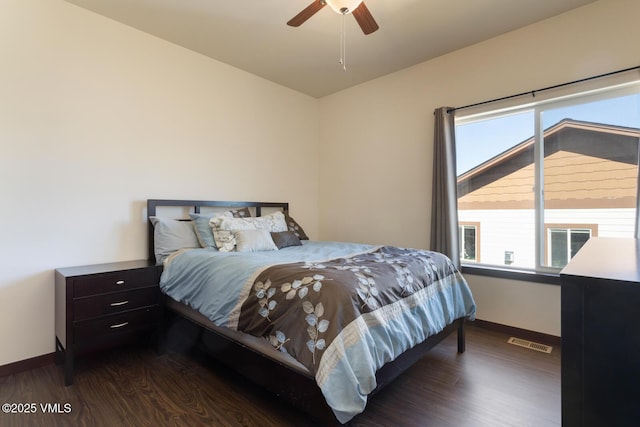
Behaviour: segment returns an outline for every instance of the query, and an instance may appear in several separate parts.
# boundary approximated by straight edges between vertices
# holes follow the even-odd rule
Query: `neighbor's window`
[[[591,237],[596,235],[597,225],[585,226],[574,226],[552,225],[545,225],[546,231],[545,235],[546,245],[546,260],[548,266],[560,268],[564,267],[568,262],[586,242]]]
[[[534,105],[524,108],[472,117],[456,117],[458,208],[461,236],[461,261],[478,261],[469,255],[482,253],[482,264],[518,269],[557,270],[563,268],[594,232],[594,226],[599,236],[634,237],[638,173],[638,148],[640,136],[640,90],[635,86],[625,89]],[[464,224],[474,223],[482,227],[482,238],[472,252]],[[571,224],[554,228],[554,224]]]
[[[460,240],[459,245],[461,252],[461,261],[469,261],[476,262],[480,260],[478,248],[479,234],[479,223],[459,223],[459,238]]]

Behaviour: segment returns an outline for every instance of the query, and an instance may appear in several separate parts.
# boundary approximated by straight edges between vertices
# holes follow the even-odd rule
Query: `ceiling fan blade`
[[[286,23],[288,25],[294,27],[298,27],[320,10],[326,5],[325,0],[316,0],[294,17]]]
[[[365,35],[375,32],[379,27],[375,20],[363,1],[352,13],[357,22]]]

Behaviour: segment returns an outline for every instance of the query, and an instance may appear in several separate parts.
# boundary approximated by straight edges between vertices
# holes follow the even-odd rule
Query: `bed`
[[[288,203],[238,202],[151,199],[146,203],[149,226],[149,257],[162,266],[161,286],[168,320],[176,316],[198,326],[200,343],[213,357],[317,419],[333,423],[345,423],[364,410],[369,398],[411,366],[433,347],[453,332],[458,334],[458,353],[465,352],[464,326],[475,317],[475,304],[467,284],[448,258],[436,252],[395,247],[309,240],[301,226],[290,216]]]

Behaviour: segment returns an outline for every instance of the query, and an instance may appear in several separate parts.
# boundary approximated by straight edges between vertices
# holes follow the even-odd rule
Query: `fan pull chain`
[[[342,16],[340,34],[340,57],[339,62],[342,66],[343,70],[346,71],[346,24],[345,26],[346,18],[346,14],[343,13]]]

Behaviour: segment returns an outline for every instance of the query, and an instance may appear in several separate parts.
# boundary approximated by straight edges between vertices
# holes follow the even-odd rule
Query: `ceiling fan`
[[[320,10],[327,4],[337,13],[342,15],[353,14],[354,17],[365,35],[375,32],[379,27],[363,1],[364,0],[316,0],[290,20],[286,24],[293,27],[298,27]]]

